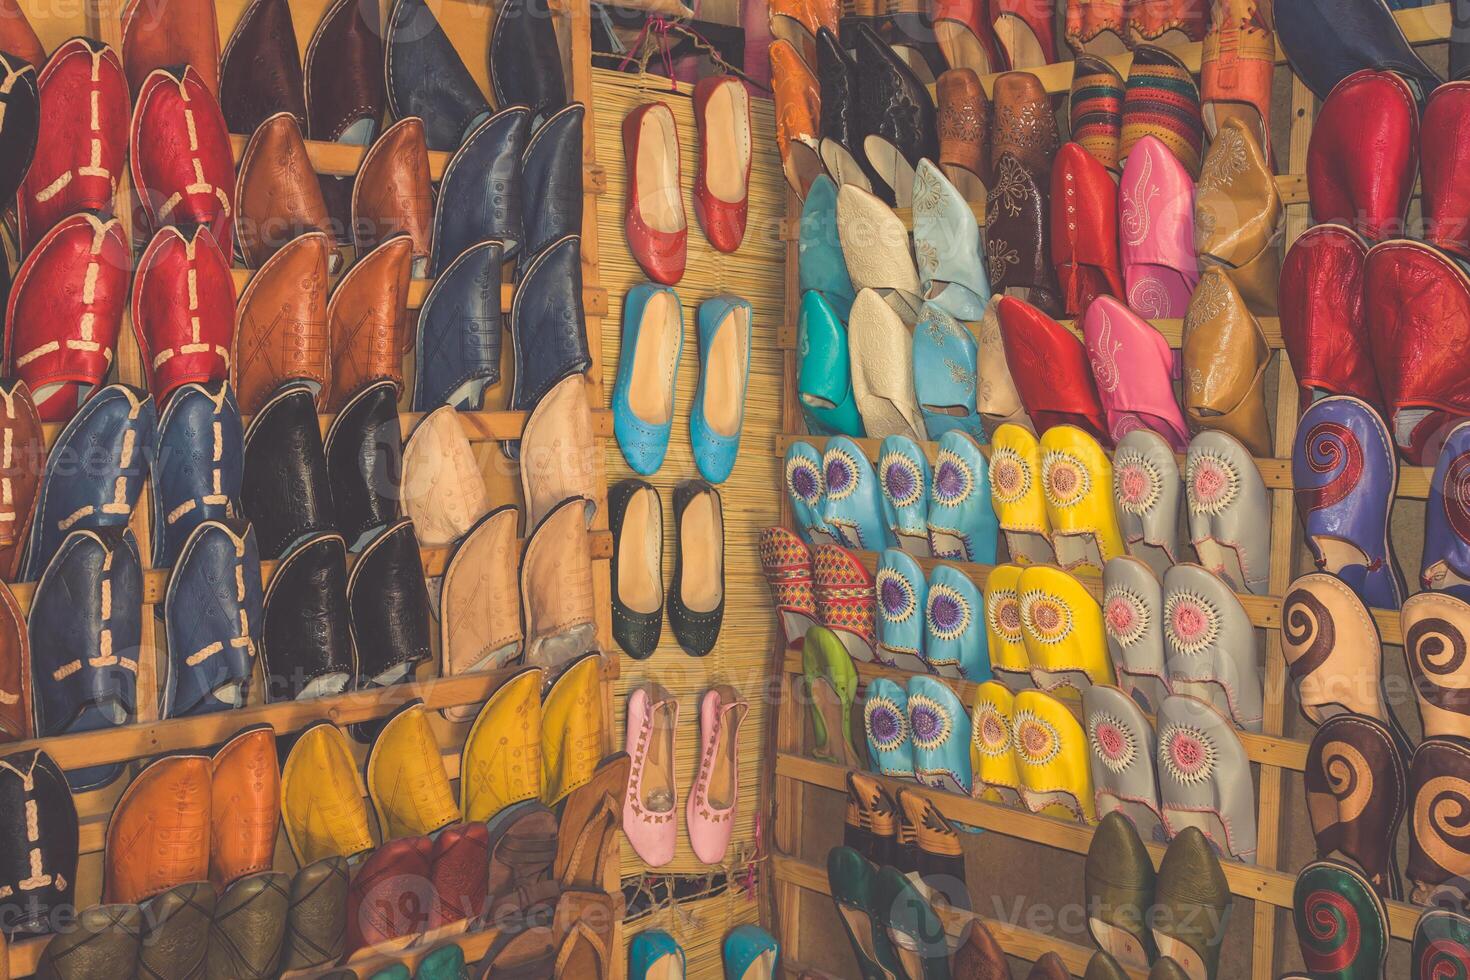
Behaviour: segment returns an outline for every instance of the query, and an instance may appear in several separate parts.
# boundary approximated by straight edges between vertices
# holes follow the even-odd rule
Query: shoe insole
[[[935,21],[934,28],[936,39],[945,58],[951,69],[969,68],[978,75],[982,76],[994,73],[998,68],[991,66],[991,60],[980,41],[968,27],[957,21],[948,19]]]
[[[1115,30],[1104,30],[1085,42],[1082,50],[1090,55],[1107,56],[1126,53],[1130,50],[1123,39]]]
[[[792,186],[799,189],[800,196],[804,197],[817,177],[824,173],[825,169],[816,147],[794,139],[788,143],[788,154],[783,163],[783,170],[788,181]]]
[[[1201,564],[1215,572],[1225,579],[1237,590],[1246,589],[1246,581],[1243,568],[1236,550],[1223,544],[1211,537],[1195,541],[1195,548]]]
[[[953,164],[945,164],[941,168],[947,178],[965,200],[973,204],[982,204],[988,200],[988,189],[980,176],[964,167]]]
[[[837,906],[840,912],[861,967],[876,969],[886,980],[897,980],[891,972],[879,964],[874,943],[873,924],[869,914],[860,909],[839,902]]]
[[[1050,542],[1039,533],[1007,530],[1005,534],[1008,550],[1012,560],[1022,563],[1050,564],[1057,558]]]
[[[644,114],[640,127],[636,164],[638,202],[640,217],[649,228],[658,232],[672,233],[685,229],[685,222],[679,178],[679,150],[673,115],[667,107],[660,104]]]
[[[662,603],[661,555],[662,551],[662,516],[654,491],[644,488],[636,491],[629,500],[623,521],[618,547],[618,596],[621,603],[636,613],[653,614],[658,612]]]
[[[820,144],[820,153],[822,161],[837,185],[852,185],[871,192],[872,188],[871,182],[858,160],[849,149],[834,140],[823,139]]]
[[[1335,574],[1350,566],[1367,566],[1372,562],[1364,552],[1349,542],[1340,538],[1317,535],[1311,538],[1324,562],[1323,570]]]
[[[675,796],[673,778],[674,754],[674,731],[670,721],[670,703],[657,701],[653,707],[653,722],[646,764],[641,777],[642,802],[646,810],[652,813],[671,813],[675,807]]]
[[[1191,980],[1211,980],[1205,964],[1197,952],[1181,940],[1165,935],[1155,928],[1153,934],[1160,957],[1168,957],[1176,962]],[[1201,910],[1201,914],[1205,914],[1205,910]]]
[[[647,970],[644,975],[647,980],[684,980],[685,974],[684,966],[677,954],[669,953],[655,961]]]
[[[737,204],[747,197],[746,176],[751,158],[751,138],[749,126],[748,96],[743,84],[720,84],[715,90],[705,108],[705,137],[706,183],[711,193],[722,202]]]
[[[769,28],[773,39],[787,41],[801,56],[803,61],[809,65],[814,64],[813,56],[816,50],[815,37],[800,21],[786,14],[772,14],[769,19]]]
[[[696,494],[683,511],[680,529],[680,545],[683,560],[680,584],[680,593],[687,608],[696,613],[711,613],[719,604],[723,596],[723,529],[719,498],[714,492]]]
[[[749,310],[742,305],[735,305],[716,329],[703,369],[706,373],[704,404],[703,408],[706,421],[715,434],[726,437],[736,437],[740,431],[746,392],[745,388],[748,370],[750,321]]]
[[[672,292],[662,291],[654,292],[645,306],[640,323],[629,388],[629,407],[638,419],[652,425],[666,424],[672,419],[674,404],[674,382],[678,356],[680,328],[678,300]]]
[[[1148,971],[1150,967],[1146,949],[1138,937],[1123,929],[1105,922],[1095,917],[1090,917],[1088,921],[1091,933],[1099,948],[1113,956],[1122,966],[1144,972]]]
[[[737,703],[728,713],[722,723],[719,741],[715,753],[707,793],[708,802],[713,809],[727,809],[734,806],[737,786],[736,745],[735,737],[739,725],[748,710],[746,705]]]
[[[1054,532],[1053,539],[1057,564],[1069,571],[1090,567],[1100,575],[1104,564],[1099,545],[1094,534],[1089,532],[1071,533]]]
[[[804,639],[808,630],[814,626],[820,625],[810,614],[791,610],[782,610],[780,616],[785,643],[788,648],[799,645]]]
[[[746,969],[737,980],[773,980],[776,956],[774,951],[768,950],[759,955]]]
[[[1016,14],[1002,13],[994,21],[994,28],[998,41],[1008,54],[1012,70],[1022,70],[1044,66],[1047,62],[1043,49],[1032,28]]]
[[[1257,139],[1258,145],[1265,147],[1266,129],[1259,110],[1253,104],[1245,102],[1217,100],[1204,102],[1202,106],[1202,117],[1209,133],[1214,134],[1230,119],[1240,119]]]
[[[914,168],[894,145],[875,135],[868,135],[864,141],[864,150],[870,164],[879,176],[893,191],[897,208],[912,208]]]
[[[869,663],[876,661],[876,656],[872,646],[867,640],[855,633],[845,630],[839,629],[834,631],[853,661]]]

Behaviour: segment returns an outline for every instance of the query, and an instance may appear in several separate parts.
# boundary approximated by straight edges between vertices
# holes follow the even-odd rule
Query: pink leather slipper
[[[1177,453],[1186,451],[1189,435],[1172,383],[1179,374],[1179,360],[1160,333],[1113,296],[1100,296],[1088,307],[1083,320],[1084,339],[1100,400],[1106,413],[1109,429],[1115,441],[1137,429],[1151,430],[1163,436]]]
[[[1124,168],[1120,188],[1122,262],[1129,306],[1140,316],[1151,319],[1183,317],[1200,276],[1193,240],[1194,182],[1178,158],[1157,138],[1145,135],[1134,147]]]

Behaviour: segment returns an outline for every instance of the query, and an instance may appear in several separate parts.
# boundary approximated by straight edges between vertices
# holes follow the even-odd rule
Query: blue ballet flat
[[[845,435],[860,437],[866,433],[853,396],[850,360],[846,327],[822,293],[812,290],[802,296],[798,329],[798,367],[797,388],[802,411],[809,431],[821,435]]]
[[[890,530],[894,525],[875,470],[859,446],[847,437],[834,437],[828,441],[823,459],[825,494],[821,515],[840,545],[853,550],[879,551],[898,543]]]
[[[925,609],[924,658],[931,672],[947,677],[979,683],[991,679],[984,615],[984,604],[981,592],[969,577],[952,566],[940,565],[931,574]]]
[[[822,516],[825,494],[824,465],[822,455],[809,443],[795,442],[788,449],[784,458],[783,470],[786,489],[791,506],[797,533],[807,544],[834,543],[840,541]]]
[[[629,290],[624,301],[621,351],[611,402],[616,440],[627,463],[636,473],[646,476],[655,474],[664,462],[672,428],[675,388],[683,343],[683,314],[677,293],[671,288],[650,283],[640,283]],[[638,416],[632,406],[632,391],[636,384],[642,398],[650,398],[654,390],[663,393],[667,410],[663,418],[645,419]],[[657,344],[656,348],[639,354],[640,343]],[[662,300],[650,309],[656,296],[672,298],[672,304]],[[635,378],[635,367],[641,376]]]
[[[987,439],[977,407],[977,371],[978,349],[975,337],[964,325],[931,302],[925,304],[914,332],[913,359],[915,390],[928,435],[936,440],[945,433],[954,430],[962,431],[983,445]]]
[[[995,563],[999,536],[999,523],[993,509],[988,464],[975,440],[961,432],[951,430],[940,438],[930,495],[928,522],[932,552],[935,557],[989,565]]]
[[[924,622],[928,585],[923,570],[912,556],[897,548],[889,548],[880,555],[875,578],[877,647],[876,654],[883,663],[911,672],[927,672],[928,668],[923,656]]]
[[[718,484],[728,479],[738,455],[747,391],[753,311],[750,303],[740,297],[726,294],[710,298],[700,304],[697,316],[700,365],[700,375],[690,417],[690,436],[695,462],[702,476],[711,483]]]
[[[892,523],[891,528],[902,549],[919,557],[927,557],[930,553],[927,516],[931,478],[930,464],[917,443],[905,436],[891,435],[883,440],[880,446],[878,469],[880,483]]]
[[[909,730],[907,691],[901,686],[888,678],[876,678],[867,686],[864,698],[864,722],[872,769],[882,775],[898,778],[913,778],[915,774],[912,743]]]
[[[686,963],[685,952],[667,931],[649,930],[635,936],[629,943],[629,980],[644,980],[657,970],[667,971],[673,964],[664,961],[676,959],[678,963],[677,977],[684,977]],[[669,976],[671,972],[659,972],[658,976]]]
[[[732,930],[726,937],[723,946],[724,973],[726,980],[769,980],[778,975],[779,961],[779,944],[768,932],[754,925],[741,925]]]
[[[813,182],[803,205],[799,238],[799,282],[802,293],[816,291],[823,296],[842,321],[846,321],[855,298],[855,292],[839,240],[836,216],[837,185],[824,173]]]

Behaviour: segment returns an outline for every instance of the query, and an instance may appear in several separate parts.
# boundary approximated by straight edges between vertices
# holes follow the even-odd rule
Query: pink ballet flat
[[[1188,444],[1188,430],[1174,392],[1173,379],[1179,377],[1179,361],[1159,331],[1113,296],[1102,296],[1093,301],[1083,317],[1084,340],[1099,396],[1106,414],[1110,433],[1115,441],[1137,429],[1152,430],[1165,438],[1176,452],[1184,453]]]
[[[1123,172],[1120,187],[1122,260],[1129,307],[1146,319],[1183,318],[1200,275],[1193,241],[1194,183],[1181,161],[1157,138],[1145,135],[1132,149]]]
[[[701,753],[697,776],[686,806],[686,825],[691,845],[696,856],[706,864],[719,864],[724,861],[733,830],[733,818],[738,795],[736,748],[740,726],[749,710],[748,704],[732,687],[721,685],[706,692],[701,699],[699,712]]]

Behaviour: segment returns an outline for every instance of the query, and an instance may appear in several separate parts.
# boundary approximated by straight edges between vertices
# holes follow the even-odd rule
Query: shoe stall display
[[[1470,410],[1461,400],[1466,323],[1462,57],[1470,23],[1450,3],[1059,0],[1037,4],[929,3],[946,69],[924,88],[903,144],[863,120],[893,97],[882,78],[904,50],[860,8],[804,48],[770,53],[789,206],[782,461],[783,521],[762,532],[761,558],[782,640],[781,717],[772,748],[778,917],[783,953],[815,976],[1010,977],[1019,958],[1034,977],[1421,977],[1464,970],[1469,872],[1456,816],[1470,797],[1460,700],[1469,575],[1456,476]],[[1088,929],[1026,921],[1027,902],[1085,907]],[[831,812],[846,796],[846,834],[811,826],[806,813]],[[905,795],[934,809],[919,831],[905,830]],[[840,949],[815,939],[806,918],[840,928]],[[1070,863],[1047,850],[1087,856],[1085,882]],[[924,869],[953,861],[948,890]],[[938,823],[959,831],[953,848],[931,834]],[[793,83],[804,70],[820,81],[815,96]]]

